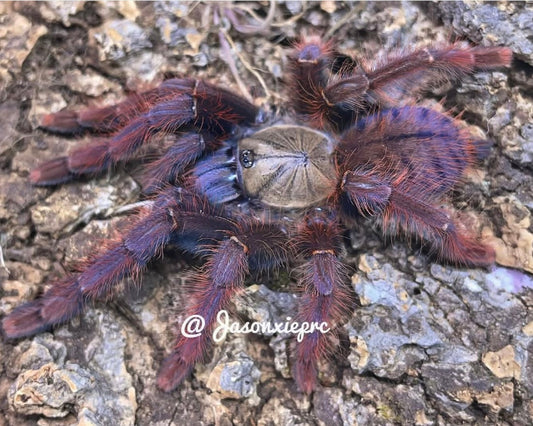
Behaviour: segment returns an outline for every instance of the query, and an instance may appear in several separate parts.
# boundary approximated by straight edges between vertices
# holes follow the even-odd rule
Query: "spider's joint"
[[[331,249],[324,249],[320,250],[313,250],[311,254],[314,256],[316,255],[325,254],[329,254],[335,256],[335,251]]]
[[[172,221],[174,227],[177,228],[178,226],[178,222],[175,214],[173,210],[174,209],[168,208],[167,210],[168,214]]]
[[[197,116],[197,100],[194,96],[192,104],[192,110],[193,116],[196,120]]]
[[[321,96],[322,98],[326,103],[328,107],[333,107],[336,105],[332,103],[331,103],[327,97],[326,96],[323,90],[321,90]]]
[[[318,59],[310,59],[298,58],[297,62],[301,64],[304,63],[308,64],[312,64],[314,65],[318,63]]]
[[[428,63],[433,63],[435,59],[434,59],[433,55],[431,55],[430,51],[426,48],[423,49],[423,50],[428,56]]]
[[[342,177],[340,186],[340,190],[343,191],[345,187],[348,175],[352,171],[348,170],[346,171],[345,171]]]
[[[204,138],[200,133],[199,138],[199,142],[200,148],[202,152],[205,150],[205,140]],[[196,109],[196,105],[194,103],[194,109]]]
[[[195,80],[194,89],[193,87],[192,95],[193,99],[192,108],[192,112],[194,116],[194,118],[197,118],[197,103],[198,87],[200,83],[200,80]]]
[[[201,82],[199,79],[196,79],[194,85],[192,93],[193,96],[196,96],[198,91],[198,88]]]
[[[235,236],[231,236],[229,240],[234,242],[240,246],[242,247],[244,253],[248,253],[249,249],[247,245],[246,245],[242,242]]]

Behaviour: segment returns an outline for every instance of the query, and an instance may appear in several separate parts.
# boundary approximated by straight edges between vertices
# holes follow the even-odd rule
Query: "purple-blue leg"
[[[249,270],[258,270],[275,268],[286,262],[288,257],[288,242],[285,234],[276,227],[246,221],[236,224],[234,229],[226,235],[226,238],[215,247],[202,273],[196,277],[194,297],[187,310],[187,316],[198,315],[204,319],[205,326],[201,334],[196,337],[187,337],[183,335],[179,335],[172,353],[164,361],[158,376],[158,386],[165,391],[170,391],[177,387],[190,373],[197,362],[202,361],[207,351],[211,347],[213,340],[212,335],[218,312],[227,308],[232,297],[242,290],[245,278]]]
[[[132,110],[132,117],[125,121],[121,117],[119,129],[114,135],[104,139],[100,138],[90,145],[76,149],[67,156],[56,158],[42,164],[31,172],[30,181],[36,185],[52,185],[65,182],[79,175],[100,172],[121,161],[127,160],[156,134],[171,134],[180,131],[195,131],[212,135],[222,139],[228,136],[236,125],[244,124],[249,125],[255,124],[258,113],[257,107],[229,91],[198,80],[171,80],[164,82],[156,92],[159,96],[150,95],[151,105],[141,107],[142,113],[133,112],[134,108],[129,106],[123,108]],[[59,121],[68,121],[68,111],[57,116]],[[56,130],[53,126],[46,124],[45,128]]]
[[[351,310],[353,299],[346,285],[347,277],[345,269],[338,257],[341,245],[340,236],[341,231],[336,221],[316,214],[307,218],[298,238],[299,247],[308,259],[303,266],[303,274],[300,285],[303,291],[298,314],[298,320],[302,323],[319,325],[325,323],[325,328],[305,334],[301,342],[297,342],[294,357],[293,373],[298,386],[303,392],[310,393],[316,386],[319,360],[331,355],[332,350],[335,346],[331,342],[331,338],[334,334],[339,322],[346,319]]]
[[[460,181],[466,169],[477,161],[480,147],[483,143],[475,139],[451,118],[435,111],[419,107],[404,107],[383,111],[360,120],[344,134],[338,147],[343,177],[341,182],[339,199],[342,210],[347,216],[374,215],[381,219],[384,230],[397,234],[402,231],[428,242],[440,258],[459,264],[474,266],[489,266],[494,260],[494,251],[478,241],[456,223],[448,211],[439,207],[447,193]]]
[[[222,237],[228,225],[218,214],[217,210],[209,205],[203,197],[199,197],[179,188],[171,187],[159,195],[151,208],[146,208],[137,218],[122,238],[110,242],[77,273],[58,281],[38,299],[18,307],[2,321],[2,327],[7,337],[15,338],[34,334],[66,321],[80,313],[88,301],[101,300],[113,294],[117,284],[124,276],[137,276],[152,258],[161,254],[163,249],[171,240],[194,252],[199,250],[198,245],[207,238],[215,240]],[[205,229],[205,223],[210,224],[210,229]]]

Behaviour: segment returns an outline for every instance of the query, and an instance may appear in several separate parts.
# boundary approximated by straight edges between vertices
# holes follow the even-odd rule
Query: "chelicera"
[[[26,303],[2,320],[3,329],[8,338],[29,336],[65,322],[82,311],[88,302],[106,299],[125,276],[137,274],[169,244],[206,259],[203,271],[197,274],[191,300],[186,309],[187,315],[201,315],[207,326],[199,337],[178,336],[173,350],[164,361],[158,376],[158,385],[167,392],[179,386],[210,347],[217,313],[227,307],[232,297],[242,289],[248,274],[298,266],[303,272],[298,280],[302,293],[297,319],[301,322],[323,323],[334,329],[351,313],[351,295],[342,261],[342,233],[363,215],[375,218],[386,233],[411,235],[425,242],[439,259],[459,265],[488,266],[494,262],[494,251],[470,234],[443,202],[468,169],[488,151],[489,142],[475,138],[449,115],[416,105],[413,95],[434,81],[461,77],[479,70],[510,65],[511,51],[503,47],[474,47],[464,43],[426,47],[383,54],[377,60],[351,59],[317,37],[309,37],[297,44],[291,56],[290,77],[292,117],[266,117],[261,110],[233,92],[201,80],[175,78],[113,106],[76,112],[64,111],[43,117],[43,129],[70,135],[92,130],[101,136],[88,146],[75,149],[67,156],[47,161],[32,172],[29,179],[36,185],[57,185],[83,174],[100,172],[130,157],[158,134],[174,135],[174,143],[149,166],[145,174],[144,195],[152,201],[142,208],[122,237],[110,241],[78,271],[58,281],[38,299]],[[315,331],[297,342],[291,358],[294,376],[300,389],[308,393],[316,387],[319,360],[334,350],[332,334]]]

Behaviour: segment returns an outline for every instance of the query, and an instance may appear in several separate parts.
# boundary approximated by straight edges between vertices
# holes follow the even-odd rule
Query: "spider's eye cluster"
[[[292,125],[278,125],[260,131],[239,141],[237,171],[239,181],[246,196],[256,199],[265,204],[273,207],[289,209],[294,208],[305,208],[319,203],[328,197],[335,190],[336,174],[333,157],[334,144],[325,134],[305,127]]]
[[[240,152],[240,154],[239,158],[240,162],[244,168],[249,168],[253,166],[254,162],[254,152],[251,150],[244,150]]]

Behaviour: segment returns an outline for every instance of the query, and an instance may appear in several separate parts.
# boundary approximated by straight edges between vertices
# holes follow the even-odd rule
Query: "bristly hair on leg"
[[[227,233],[228,237],[218,245],[210,250],[211,254],[203,271],[197,277],[193,285],[192,300],[187,309],[186,316],[198,315],[204,320],[205,326],[200,336],[194,337],[188,337],[180,334],[172,352],[165,360],[158,376],[158,385],[164,390],[173,390],[189,374],[196,363],[202,360],[212,344],[212,335],[217,316],[220,311],[228,308],[230,300],[240,293],[244,287],[244,280],[249,271],[251,265],[260,269],[278,267],[287,261],[288,255],[286,235],[277,227],[244,219],[235,223],[235,228]]]
[[[347,320],[352,309],[353,300],[349,288],[345,285],[347,281],[347,271],[339,259],[340,241],[340,229],[336,220],[319,213],[306,217],[300,229],[297,240],[301,251],[308,259],[302,266],[302,272],[299,283],[302,294],[297,318],[300,323],[313,324],[326,324],[329,330],[327,333],[317,330],[305,335],[301,342],[297,342],[294,355],[293,372],[296,382],[302,391],[308,393],[315,389],[317,384],[318,361],[332,355],[335,346],[330,343],[336,335],[336,330],[340,323]]]

